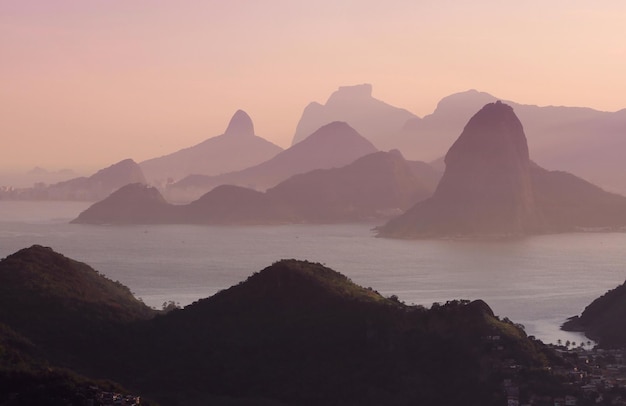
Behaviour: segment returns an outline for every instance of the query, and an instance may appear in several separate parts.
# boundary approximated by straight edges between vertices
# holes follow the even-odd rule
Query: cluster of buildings
[[[508,365],[511,378],[504,379],[503,388],[506,394],[507,406],[604,406],[626,406],[626,349],[607,350],[581,347],[570,349],[564,346],[552,346],[564,361],[561,366],[554,366],[547,368],[550,373],[558,382],[565,383],[561,388],[558,395],[536,394],[525,393],[524,396],[520,396],[520,383],[523,379],[518,379],[517,371],[522,369],[514,364]]]
[[[96,386],[90,386],[85,395],[84,404],[88,406],[138,406],[143,404],[140,396],[124,394],[111,391],[106,391],[102,390]]]
[[[553,373],[564,377],[571,385],[579,390],[581,400],[578,405],[603,405],[626,406],[626,349],[612,349],[608,350],[595,348],[591,349],[577,348],[569,350],[557,347],[556,351],[564,358],[568,360],[573,365],[570,369],[554,368]]]

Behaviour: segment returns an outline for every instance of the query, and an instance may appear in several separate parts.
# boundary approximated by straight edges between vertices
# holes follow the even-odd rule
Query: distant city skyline
[[[79,170],[96,169],[130,157],[138,162],[184,148],[223,133],[236,109],[243,109],[252,117],[256,134],[285,148],[289,146],[302,111],[312,101],[323,103],[339,87],[371,82],[374,97],[422,116],[432,113],[440,99],[453,93],[474,89],[523,104],[581,106],[612,112],[625,108],[626,34],[626,3],[617,0],[594,2],[574,0],[511,2],[484,0],[466,4],[447,0],[437,2],[394,0],[383,2],[368,0],[319,1],[307,3],[283,0],[253,1],[145,1],[9,0],[0,2],[0,133],[2,144],[0,171],[23,171],[38,166],[53,170],[68,168]]]

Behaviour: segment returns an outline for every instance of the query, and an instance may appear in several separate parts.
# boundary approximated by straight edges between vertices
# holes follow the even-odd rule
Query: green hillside
[[[602,296],[598,298],[586,307],[580,316],[576,316],[571,318],[564,324],[563,329],[571,331],[579,331],[583,332],[590,338],[598,342],[601,347],[616,348],[622,348],[626,347],[626,326],[623,321],[626,320],[626,283],[607,292]]]

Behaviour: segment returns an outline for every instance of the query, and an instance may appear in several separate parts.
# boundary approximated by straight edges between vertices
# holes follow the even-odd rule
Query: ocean
[[[446,240],[397,240],[376,238],[372,230],[375,224],[253,226],[224,227],[179,225],[125,226],[97,226],[68,224],[90,203],[76,202],[22,202],[0,201],[0,258],[34,244],[48,246],[65,255],[88,264],[111,279],[120,281],[147,304],[157,308],[171,299],[183,306],[227,288],[283,258],[293,258],[321,263],[346,275],[359,285],[372,288],[387,296],[395,294],[407,304],[419,304],[429,307],[432,303],[458,299],[484,299],[498,315],[524,325],[527,333],[549,343],[588,340],[579,334],[560,331],[559,327],[568,317],[579,314],[593,299],[623,283],[626,277],[626,233],[575,233],[537,236],[498,241]]]

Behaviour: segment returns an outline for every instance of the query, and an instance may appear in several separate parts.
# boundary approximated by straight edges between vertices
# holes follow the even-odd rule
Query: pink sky
[[[222,133],[236,109],[247,110],[254,122],[257,134],[287,148],[303,109],[311,101],[324,102],[338,86],[371,82],[375,97],[423,116],[432,112],[441,97],[473,88],[516,102],[528,104],[586,106],[613,112],[626,107],[626,1],[494,1],[315,0],[307,3],[290,0],[245,1],[181,0],[0,0],[0,171],[26,170],[38,165],[51,169],[69,168],[91,171],[129,157],[138,161],[172,152]]]

